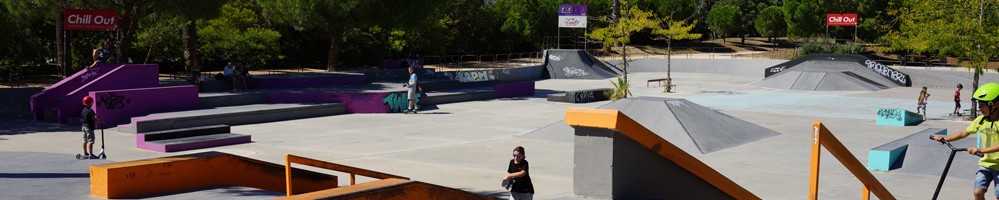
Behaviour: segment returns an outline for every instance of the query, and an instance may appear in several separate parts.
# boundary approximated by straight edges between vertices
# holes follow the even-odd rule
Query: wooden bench
[[[663,82],[667,82],[667,85],[673,89],[674,90],[676,89],[676,85],[671,82],[673,81],[669,80],[668,82],[666,78],[662,78],[660,79],[649,79],[647,82],[647,87],[651,87],[648,85],[653,82],[657,82],[661,87]]]

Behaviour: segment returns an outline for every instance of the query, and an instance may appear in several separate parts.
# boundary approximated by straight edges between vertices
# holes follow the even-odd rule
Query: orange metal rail
[[[870,193],[874,193],[880,200],[894,200],[895,198],[861,163],[854,155],[850,153],[842,143],[820,122],[813,122],[811,151],[810,184],[809,191],[809,200],[817,200],[821,147],[824,147],[857,178],[863,183],[863,192],[862,199],[866,200],[870,200]]]
[[[379,179],[387,179],[392,178],[396,179],[409,180],[409,178],[385,173],[368,170],[349,166],[332,163],[288,154],[286,154],[285,173],[286,171],[286,186],[287,196],[293,196],[292,183],[291,164],[294,163],[341,172],[348,173],[350,176],[350,185],[355,185],[355,175],[359,175]]]

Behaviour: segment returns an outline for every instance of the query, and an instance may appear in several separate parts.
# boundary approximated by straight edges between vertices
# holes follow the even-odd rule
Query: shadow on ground
[[[12,135],[33,133],[40,132],[56,132],[77,131],[81,131],[79,126],[70,125],[64,124],[60,124],[48,122],[17,119],[9,120],[0,120],[0,135]]]

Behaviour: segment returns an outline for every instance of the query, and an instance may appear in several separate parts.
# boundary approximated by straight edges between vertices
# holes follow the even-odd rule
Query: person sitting
[[[192,84],[198,86],[199,91],[203,91],[204,87],[205,80],[203,79],[201,75],[200,66],[196,63],[194,63],[192,67],[191,74],[191,76],[188,81]]]
[[[94,49],[92,56],[94,61],[92,65],[88,66],[87,69],[89,70],[95,67],[99,64],[108,64],[112,57],[114,53],[113,52],[111,48],[111,42],[112,41],[108,40],[103,43],[103,46],[97,49]]]
[[[228,82],[231,82],[233,86],[233,91],[234,91],[238,90],[236,82],[234,78],[235,74],[235,64],[232,62],[228,62],[228,64],[223,68],[223,72],[224,80]]]
[[[241,68],[238,73],[242,80],[242,85],[244,90],[248,90],[250,84],[251,85],[252,83],[252,77],[250,73],[250,67],[249,67],[245,64],[241,64],[240,68]]]

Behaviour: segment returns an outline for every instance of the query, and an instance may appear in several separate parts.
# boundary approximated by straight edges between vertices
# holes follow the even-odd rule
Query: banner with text
[[[117,29],[119,22],[119,17],[117,11],[111,10],[88,10],[66,9],[64,12],[64,18],[65,30],[85,30],[108,31],[112,31]]]
[[[587,9],[586,5],[576,4],[560,4],[558,11],[559,28],[587,28]]]
[[[858,19],[857,14],[853,13],[851,14],[827,14],[827,26],[857,26],[857,23]]]

